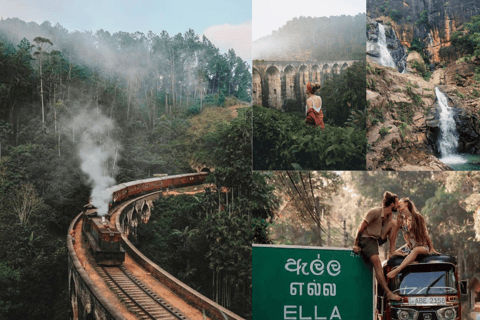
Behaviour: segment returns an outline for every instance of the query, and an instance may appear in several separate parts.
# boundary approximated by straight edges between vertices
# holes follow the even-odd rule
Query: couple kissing
[[[425,221],[409,198],[405,198],[399,199],[396,194],[386,191],[383,197],[383,206],[369,210],[359,227],[353,248],[354,253],[361,253],[365,258],[371,262],[374,268],[376,278],[378,282],[384,290],[389,300],[397,301],[402,299],[399,295],[395,294],[388,288],[379,257],[379,245],[383,245],[388,239],[390,243],[388,258],[397,255],[405,257],[401,265],[391,271],[387,274],[387,278],[393,278],[403,269],[414,261],[418,255],[433,254],[439,254],[434,248],[427,230]],[[397,234],[401,228],[405,242],[405,245],[398,249],[395,248]],[[399,212],[396,219],[393,218],[393,212]]]

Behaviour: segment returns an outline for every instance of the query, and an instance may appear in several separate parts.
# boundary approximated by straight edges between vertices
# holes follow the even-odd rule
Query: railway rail
[[[120,298],[126,304],[128,308],[136,313],[140,319],[145,320],[153,319],[158,320],[191,320],[180,312],[182,311],[175,308],[161,297],[145,284],[134,276],[128,269],[123,266],[115,267],[105,267],[97,266],[96,270],[109,286]]]
[[[151,180],[141,180],[143,181],[127,183],[138,189],[141,183],[150,190],[144,195],[138,195],[126,201],[116,202],[111,211],[112,216],[111,221],[121,233],[126,253],[143,271],[140,276],[148,274],[168,290],[182,300],[191,307],[203,313],[203,318],[207,317],[213,320],[243,320],[242,318],[192,289],[159,267],[142,254],[128,239],[124,233],[125,221],[127,215],[127,209],[135,206],[135,202],[150,197],[155,193],[176,194],[179,190],[169,193],[169,189],[161,188],[154,190]],[[127,269],[125,264],[118,267],[98,266],[93,259],[88,259],[94,273],[98,275],[130,313],[137,319],[159,319],[188,320],[191,313],[179,305],[173,305],[164,299],[160,294],[150,287],[145,282],[150,283],[153,287],[157,286],[147,279],[139,280],[138,276],[133,275],[135,271]],[[97,287],[96,283],[92,281],[85,268],[85,262],[81,263],[73,247],[73,237],[69,236],[68,244],[70,255],[69,262],[71,266],[71,274],[79,275],[82,287],[86,286],[91,297],[90,303],[102,305],[101,312],[109,316],[95,317],[91,319],[126,319],[124,315],[108,301]],[[183,188],[191,189],[198,174],[168,177]],[[68,232],[76,228],[80,215],[73,220]],[[74,314],[73,319],[85,319],[85,317],[75,317],[79,312],[74,308]],[[77,292],[71,298],[72,304],[75,297],[82,296]],[[117,194],[127,194],[118,188]],[[95,313],[90,310],[89,315]]]

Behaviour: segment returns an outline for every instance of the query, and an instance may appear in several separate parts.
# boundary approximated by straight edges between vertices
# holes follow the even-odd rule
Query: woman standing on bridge
[[[309,81],[306,86],[306,93],[308,97],[306,107],[306,121],[305,119],[307,125],[313,125],[316,127],[320,126],[324,130],[325,128],[323,120],[322,104],[322,100],[320,96],[315,95],[315,92],[322,86],[318,83],[311,84]]]
[[[387,278],[393,278],[403,269],[414,261],[418,255],[431,254],[439,254],[434,248],[430,237],[428,233],[425,220],[417,210],[412,201],[408,198],[402,198],[399,202],[398,210],[399,214],[397,218],[397,222],[403,233],[406,244],[393,254],[406,256],[401,265],[387,274]]]

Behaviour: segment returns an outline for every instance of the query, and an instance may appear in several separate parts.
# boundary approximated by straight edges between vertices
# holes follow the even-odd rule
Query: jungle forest
[[[366,24],[365,26],[366,17],[365,13],[360,13],[354,16],[306,17],[298,17],[286,22],[278,31],[274,31],[273,34],[254,41],[253,46],[253,59],[272,61],[319,61],[360,60],[365,58],[365,51],[366,41],[365,36]]]
[[[155,173],[175,174],[193,172],[192,164],[197,163],[216,168],[208,180],[216,186],[209,193],[185,200],[185,206],[174,212],[169,208],[160,222],[147,226],[141,236],[145,239],[157,239],[154,243],[161,247],[173,240],[186,239],[179,250],[167,252],[162,258],[167,260],[166,268],[183,281],[244,317],[249,318],[251,311],[251,243],[268,241],[265,219],[271,216],[274,196],[264,177],[251,171],[252,110],[249,106],[251,82],[250,66],[231,50],[223,54],[206,37],[201,38],[192,30],[170,36],[166,31],[156,34],[118,32],[111,34],[105,31],[70,32],[58,24],[26,22],[18,19],[0,19],[0,289],[0,319],[67,319],[69,304],[66,236],[69,224],[87,202],[96,177],[87,171],[84,161],[94,154],[102,164],[101,176],[108,183],[119,183],[151,177]],[[195,264],[185,269],[174,269],[175,261],[196,248],[192,241],[201,235],[205,245],[200,253],[194,252]],[[216,195],[222,187],[230,188],[232,197],[227,207],[223,205],[225,199]],[[238,230],[237,237],[218,237],[218,233],[225,228]],[[224,282],[243,289],[233,292],[224,292],[213,286],[225,287]],[[171,208],[179,200],[166,198],[158,207]],[[163,230],[168,227],[169,231],[158,240],[154,230]],[[79,151],[89,141],[93,147]],[[240,265],[231,262],[239,257],[243,259]],[[220,266],[226,271],[215,274]],[[213,275],[218,283],[212,284]]]

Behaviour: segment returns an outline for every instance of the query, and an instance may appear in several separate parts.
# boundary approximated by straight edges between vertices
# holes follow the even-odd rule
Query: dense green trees
[[[456,50],[463,54],[473,55],[480,56],[480,16],[473,16],[470,21],[465,23],[464,26],[465,31],[455,31],[452,36],[452,44]]]
[[[253,130],[254,134],[253,166],[254,170],[286,170],[293,169],[314,170],[361,170],[365,168],[366,145],[365,133],[366,127],[366,65],[364,60],[355,63],[340,74],[333,73],[323,85],[317,94],[321,96],[324,121],[327,125],[325,131],[305,125],[305,115],[294,110],[300,110],[296,100],[287,100],[284,108],[286,112],[254,106]]]
[[[95,32],[69,32],[60,25],[26,23],[18,19],[0,20],[0,285],[0,319],[67,319],[68,315],[66,231],[70,222],[88,200],[91,189],[88,179],[80,169],[81,160],[77,152],[83,131],[94,130],[93,121],[87,117],[76,121],[78,114],[102,114],[115,124],[95,142],[110,139],[121,145],[114,163],[108,163],[109,170],[113,171],[117,182],[122,182],[149,177],[154,173],[178,173],[191,172],[190,162],[194,157],[199,137],[192,134],[190,119],[195,114],[213,105],[222,106],[224,101],[249,100],[248,92],[251,81],[248,65],[231,50],[223,55],[207,38],[200,39],[193,30],[172,37],[164,31],[158,35],[151,32],[147,34],[119,32],[112,34],[102,30]],[[248,192],[234,184],[235,206],[246,208]],[[178,233],[176,240],[189,235],[188,221],[179,220],[184,224],[172,226]],[[241,210],[252,217],[270,215],[268,207]],[[268,193],[265,185],[260,184],[261,197]],[[245,284],[245,294],[249,295],[249,286]],[[258,180],[250,178],[249,184],[255,184]],[[241,160],[242,166],[249,161]],[[230,172],[228,178],[236,173]]]
[[[0,80],[1,109],[4,120],[14,123],[14,136],[17,132],[16,124],[12,119],[17,118],[19,127],[26,122],[21,113],[42,114],[42,123],[54,123],[56,112],[54,107],[60,99],[68,110],[74,101],[97,106],[111,116],[115,116],[120,123],[130,124],[141,121],[151,130],[161,113],[171,113],[175,110],[182,109],[197,102],[201,105],[206,95],[234,96],[247,102],[250,98],[248,92],[251,81],[248,65],[231,50],[223,55],[207,38],[200,39],[193,30],[171,37],[164,30],[159,36],[150,31],[147,35],[139,32],[134,33],[118,32],[113,35],[106,31],[69,33],[59,25],[53,27],[48,23],[38,25],[34,23],[28,24],[18,19],[0,20],[0,64],[4,66]],[[21,28],[25,39],[15,31]],[[35,46],[26,39],[34,40]]]
[[[289,200],[289,204],[295,207],[293,216],[306,225],[311,227],[311,231],[315,235],[309,244],[321,246],[325,245],[330,246],[333,231],[331,228],[331,220],[335,219],[332,205],[330,200],[333,195],[337,193],[344,182],[339,174],[331,171],[311,171],[307,172],[297,171],[287,171],[285,172],[277,172],[269,176],[269,181],[274,184],[279,192],[284,193]]]
[[[217,187],[197,196],[165,197],[156,202],[151,221],[146,226],[142,226],[139,241],[141,250],[161,266],[193,287],[229,309],[247,318],[251,318],[251,243],[269,243],[268,226],[264,219],[272,217],[276,204],[272,189],[267,183],[265,175],[251,171],[252,112],[251,108],[244,108],[231,123],[220,123],[215,130],[199,139],[195,157],[197,161],[216,168],[209,178]],[[226,192],[217,192],[223,188]]]
[[[253,59],[266,60],[300,61],[305,60],[330,61],[347,60],[355,60],[364,59],[365,53],[366,40],[365,35],[366,27],[365,23],[366,17],[365,12],[354,16],[308,17],[303,17],[295,18],[289,21],[277,31],[273,31],[273,34],[262,38],[254,42],[253,51]]]
[[[365,112],[366,108],[366,63],[363,59],[362,61],[353,63],[352,65],[339,75],[334,73],[324,84],[318,93],[322,99],[322,109],[324,113],[324,121],[335,126],[344,126],[351,114],[357,114],[357,111]],[[355,127],[361,131],[366,128],[366,122],[358,122]]]
[[[8,155],[3,155],[0,161],[0,250],[0,287],[0,319],[19,319],[23,318],[40,319],[66,319],[68,307],[67,280],[67,254],[65,238],[66,230],[74,215],[78,214],[83,204],[88,200],[89,192],[75,159],[69,158],[58,158],[55,141],[51,136],[44,133],[40,121],[37,131],[30,133],[37,136],[33,142],[15,147],[7,145]]]
[[[283,113],[279,111],[258,106],[254,106],[253,133],[254,137],[253,160],[253,170],[364,170],[366,163],[366,140],[365,129],[357,130],[353,127],[345,128],[326,125],[325,130],[306,125],[304,115],[298,115],[294,113]]]

